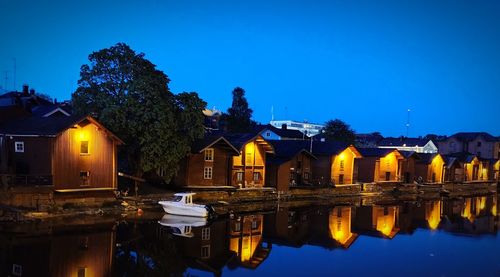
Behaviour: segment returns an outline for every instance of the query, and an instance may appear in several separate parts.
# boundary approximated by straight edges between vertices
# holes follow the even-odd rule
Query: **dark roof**
[[[416,159],[420,159],[420,154],[414,151],[410,151],[398,150],[403,156],[406,159],[412,156],[415,156]]]
[[[267,125],[259,125],[261,126],[265,126],[258,132],[260,133],[265,132],[263,131],[269,130],[273,132],[279,136],[283,138],[296,139],[304,139],[305,136],[301,131],[297,130],[287,129],[277,128],[269,124]]]
[[[419,158],[419,163],[428,164],[430,164],[434,158],[435,157],[440,154],[436,153],[418,153]]]
[[[379,147],[380,146],[406,146],[410,147],[418,146],[422,146],[426,145],[429,141],[429,139],[416,138],[398,137],[400,138],[391,137],[387,137],[382,139],[378,142]]]
[[[357,148],[363,157],[383,157],[394,151],[395,151],[395,149],[385,148]]]
[[[313,141],[313,145],[312,152],[313,155],[323,155],[321,156],[327,155],[329,156],[338,154],[349,146],[349,144],[343,142],[331,141],[323,141],[325,142],[317,141]],[[306,141],[307,144],[310,144],[310,141]]]
[[[300,153],[303,152],[308,155],[315,159],[315,158],[308,150],[309,145],[306,141],[296,140],[281,140],[277,141],[273,141],[269,142],[274,146],[275,154],[267,158],[267,161],[273,164],[280,164],[288,161]]]
[[[463,142],[471,141],[475,139],[480,136],[486,140],[492,142],[500,140],[498,138],[493,136],[488,133],[484,132],[460,132],[450,136],[460,141],[465,141]]]
[[[85,116],[46,117],[38,117],[32,116],[28,117],[15,119],[5,123],[0,126],[0,133],[4,134],[21,135],[55,136],[66,129],[83,120]]]
[[[244,145],[248,142],[256,137],[256,133],[226,133],[222,136],[228,141],[237,149],[241,150]]]
[[[80,116],[70,115],[72,116],[50,117],[39,117],[33,116],[14,119],[0,125],[0,134],[23,136],[47,136],[51,137],[56,136],[65,130],[70,128],[76,124],[79,124],[83,122],[91,122],[103,128],[104,131],[113,138],[120,143],[124,143],[120,139],[101,124],[91,117],[89,116]]]
[[[455,152],[457,153],[452,153],[445,156],[452,157],[456,158],[459,162],[461,162],[470,163],[476,156],[476,155],[466,152]]]
[[[198,153],[209,147],[216,146],[221,147],[230,151],[234,151],[235,155],[239,155],[239,151],[228,141],[221,135],[219,134],[206,134],[203,139],[195,140],[192,145],[191,150],[194,153]]]

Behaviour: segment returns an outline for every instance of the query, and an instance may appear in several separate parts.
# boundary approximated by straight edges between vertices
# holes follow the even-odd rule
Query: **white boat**
[[[196,193],[175,193],[173,199],[169,201],[160,201],[158,202],[163,208],[165,212],[169,214],[186,216],[199,217],[209,217],[214,210],[209,206],[205,205],[194,204],[192,201],[193,196]]]
[[[190,238],[194,236],[192,229],[194,227],[204,227],[207,223],[207,219],[202,217],[182,216],[169,214],[165,214],[160,221],[157,222],[161,225],[170,228],[171,233],[177,236],[188,237]]]

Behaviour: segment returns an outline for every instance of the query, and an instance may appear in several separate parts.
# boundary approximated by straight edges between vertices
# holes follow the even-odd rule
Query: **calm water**
[[[229,218],[223,218],[206,224],[197,220],[168,216],[151,220],[120,221],[75,227],[61,226],[39,231],[40,235],[6,232],[2,233],[1,253],[2,277],[15,272],[28,276],[197,276],[418,276],[500,276],[500,239],[498,235],[498,199],[497,195],[462,199],[410,202],[382,205],[284,208],[253,214],[236,214]]]

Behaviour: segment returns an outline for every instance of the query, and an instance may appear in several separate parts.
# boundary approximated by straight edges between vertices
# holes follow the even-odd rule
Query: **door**
[[[480,165],[473,165],[472,180],[478,180],[479,166]]]
[[[391,172],[386,172],[385,175],[385,181],[390,181],[391,179]]]

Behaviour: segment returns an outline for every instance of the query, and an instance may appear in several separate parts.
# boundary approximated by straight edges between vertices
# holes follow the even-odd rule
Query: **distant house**
[[[268,157],[266,161],[267,172],[266,175],[266,186],[276,187],[279,192],[288,191],[290,186],[310,184],[312,179],[312,161],[316,159],[307,149],[307,144],[302,141],[283,141],[271,141],[275,154]]]
[[[225,134],[224,137],[230,143],[239,151],[240,155],[233,157],[231,176],[230,174],[231,185],[245,188],[252,187],[265,187],[266,165],[266,159],[268,154],[274,154],[274,150],[271,144],[265,140],[264,140],[262,136],[249,133],[244,134]]]
[[[358,161],[359,169],[358,180],[362,182],[400,182],[400,164],[404,157],[398,150],[389,148],[385,149],[379,148],[357,148],[363,157],[364,158]]]
[[[461,132],[453,135],[445,139],[438,142],[439,154],[445,155],[462,152],[467,153],[472,153],[480,158],[489,159],[498,159],[500,156],[500,140],[486,132]]]
[[[490,177],[489,171],[490,165],[490,161],[486,159],[481,159],[477,156],[469,153],[464,152],[460,152],[447,155],[447,160],[449,164],[453,160],[460,165],[458,168],[455,164],[453,167],[455,172],[454,176],[455,181],[462,181],[466,182],[477,181],[488,181]],[[448,163],[446,167],[450,166]],[[453,175],[452,173],[449,174]]]
[[[290,120],[272,120],[269,124],[277,128],[281,128],[285,125],[287,129],[292,130],[297,130],[303,133],[307,136],[310,137],[319,134],[324,127],[323,125],[306,122],[302,122]]]
[[[305,134],[298,130],[288,129],[285,125],[280,128],[277,128],[271,125],[267,125],[259,127],[262,128],[259,132],[260,135],[266,140],[303,140],[308,137]]]
[[[66,192],[112,190],[116,189],[117,179],[116,147],[123,142],[96,120],[89,116],[59,116],[58,111],[45,116],[32,116],[10,120],[0,125],[0,173],[2,182],[9,187],[19,187],[52,186],[55,192]]]
[[[498,182],[499,180],[500,182],[500,159],[496,159],[498,160],[492,160],[490,163],[491,167],[490,174],[491,178],[490,179]]]
[[[383,148],[396,149],[406,151],[413,151],[419,153],[437,153],[438,149],[432,140],[419,138],[413,138],[401,137],[397,138],[391,137],[381,139],[378,143],[378,148]]]
[[[445,160],[440,154],[436,153],[433,154],[429,153],[421,153],[417,155],[421,158],[416,164],[416,174],[417,180],[421,180],[426,183],[443,183],[445,179]]]
[[[358,161],[362,156],[354,146],[339,142],[329,141],[322,142],[313,141],[312,152],[317,159],[313,161],[313,184],[327,185],[332,184],[352,184],[357,181],[358,167]]]
[[[190,187],[197,186],[231,186],[230,180],[233,157],[241,153],[234,146],[221,135],[213,135],[207,134],[204,138],[194,142],[191,149],[191,153],[186,156],[180,163],[180,167],[174,181],[177,185]]]

